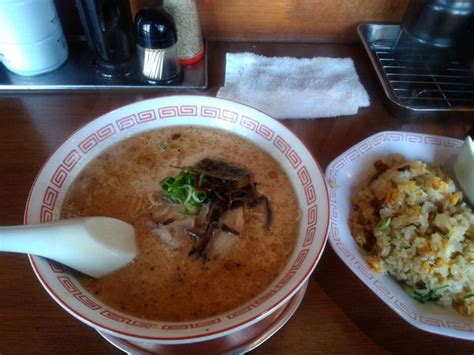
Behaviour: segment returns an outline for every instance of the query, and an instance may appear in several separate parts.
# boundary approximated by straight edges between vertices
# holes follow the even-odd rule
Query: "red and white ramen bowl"
[[[117,337],[137,341],[148,341],[166,344],[180,344],[204,341],[224,336],[243,329],[267,317],[288,301],[304,284],[316,266],[326,243],[329,220],[328,191],[323,173],[312,155],[294,134],[277,121],[263,113],[249,107],[226,100],[197,96],[174,96],[143,101],[119,108],[92,121],[77,131],[55,151],[43,167],[33,184],[27,204],[24,218],[25,224],[36,224],[57,220],[60,215],[61,207],[69,187],[81,171],[88,163],[115,143],[144,132],[172,126],[191,125],[218,129],[242,136],[266,151],[278,161],[286,172],[294,186],[302,215],[296,246],[287,264],[279,275],[262,293],[236,309],[210,318],[184,322],[160,322],[137,318],[107,306],[86,290],[68,268],[45,258],[30,255],[30,262],[39,280],[53,299],[69,313],[89,326]]]

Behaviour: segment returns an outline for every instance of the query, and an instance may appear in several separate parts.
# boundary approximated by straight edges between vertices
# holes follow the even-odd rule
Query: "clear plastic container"
[[[141,71],[143,77],[150,82],[162,84],[175,83],[181,80],[182,76],[181,68],[178,58],[176,27],[172,17],[164,8],[145,8],[138,11],[135,21],[138,54]]]

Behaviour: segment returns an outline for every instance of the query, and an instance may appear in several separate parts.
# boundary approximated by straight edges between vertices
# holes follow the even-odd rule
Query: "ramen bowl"
[[[119,108],[92,121],[77,131],[58,148],[45,164],[33,184],[25,211],[25,224],[45,223],[59,219],[62,205],[69,187],[88,163],[111,146],[130,137],[152,130],[180,126],[196,126],[218,129],[247,139],[272,156],[287,174],[294,188],[301,213],[298,233],[294,249],[282,271],[272,283],[258,295],[236,309],[208,318],[183,322],[171,322],[153,321],[135,317],[108,306],[83,287],[73,272],[64,266],[42,257],[30,256],[31,265],[38,278],[51,297],[70,314],[91,327],[116,337],[137,341],[147,341],[165,344],[183,344],[210,340],[244,329],[266,318],[286,303],[305,283],[316,265],[326,244],[329,220],[328,192],[322,171],[313,157],[297,137],[277,121],[254,109],[227,100],[196,96],[176,96],[143,101]]]

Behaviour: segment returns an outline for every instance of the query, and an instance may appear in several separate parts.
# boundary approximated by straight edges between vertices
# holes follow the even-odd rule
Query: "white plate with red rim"
[[[301,211],[300,228],[295,249],[283,271],[262,293],[237,309],[211,318],[188,322],[155,322],[131,316],[109,307],[86,291],[71,271],[59,264],[37,256],[30,256],[30,261],[37,276],[51,297],[68,312],[81,321],[103,332],[125,339],[173,344],[189,343],[213,339],[241,330],[263,319],[283,305],[302,287],[316,266],[326,243],[329,221],[329,207],[327,186],[322,171],[312,155],[290,130],[265,114],[249,107],[225,100],[199,96],[173,96],[138,102],[112,111],[92,121],[77,131],[58,148],[45,164],[33,184],[25,211],[25,224],[41,223],[58,219],[63,201],[68,188],[84,166],[107,148],[128,137],[151,130],[180,125],[185,126],[193,125],[218,129],[242,136],[269,153],[278,161],[293,183]]]
[[[463,339],[474,340],[474,320],[457,312],[453,309],[445,308],[433,303],[421,304],[409,296],[394,279],[387,275],[380,275],[373,272],[364,260],[363,253],[352,237],[348,222],[351,205],[351,197],[353,192],[361,188],[374,173],[373,162],[387,155],[397,153],[402,154],[409,159],[417,159],[430,163],[441,164],[450,173],[455,156],[459,153],[463,142],[457,139],[439,136],[406,132],[387,131],[375,134],[353,146],[332,161],[326,169],[326,175],[329,187],[331,216],[330,223],[329,241],[332,248],[343,261],[377,296],[406,321],[416,327],[429,332]]]

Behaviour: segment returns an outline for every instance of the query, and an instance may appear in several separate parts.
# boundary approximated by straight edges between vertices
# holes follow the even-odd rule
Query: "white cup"
[[[64,63],[68,56],[68,48],[53,0],[0,0],[0,61],[11,71],[17,74],[27,76],[41,74],[54,70]]]
[[[61,26],[53,0],[0,0],[0,22],[1,26],[0,37],[0,43],[4,43],[19,44],[35,42],[48,38],[59,30]]]
[[[58,31],[48,38],[35,43],[19,44],[0,44],[0,58],[7,69],[19,75],[28,76],[37,75],[51,71],[62,65],[68,59],[68,48],[62,31]]]

